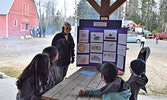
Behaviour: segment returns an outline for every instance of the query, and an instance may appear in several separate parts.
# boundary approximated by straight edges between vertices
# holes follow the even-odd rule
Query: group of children
[[[102,65],[100,65],[96,67],[99,72],[100,72],[101,76],[101,80],[103,80],[106,84],[105,86],[99,89],[92,89],[84,90],[80,90],[79,93],[80,96],[84,95],[93,96],[102,96],[102,100],[137,100],[138,94],[141,88],[142,89],[146,92],[147,92],[145,85],[147,84],[148,80],[147,76],[145,74],[146,63],[145,63],[150,53],[150,48],[148,47],[143,47],[140,51],[138,56],[136,60],[131,61],[130,66],[130,71],[131,75],[129,79],[125,82],[124,80],[119,77],[118,76],[118,71],[117,67],[113,63],[107,62]]]
[[[101,80],[103,80],[106,84],[105,86],[100,89],[95,89],[81,90],[79,91],[79,95],[97,96],[102,96],[102,100],[137,100],[137,97],[140,89],[144,87],[145,87],[146,83],[147,85],[148,80],[145,74],[144,75],[145,67],[145,62],[141,59],[134,59],[130,64],[130,69],[131,75],[127,82],[125,82],[122,78],[118,77],[118,70],[116,66],[113,63],[107,62],[102,65],[96,67],[97,69],[101,74]]]
[[[44,49],[42,53],[37,54],[32,60],[30,63],[24,70],[18,79],[16,83],[17,89],[18,87],[18,92],[16,98],[18,100],[42,100],[41,97],[43,93],[52,88],[56,85],[63,80],[61,73],[59,73],[58,68],[56,65],[56,61],[58,58],[58,53],[59,55],[57,48],[53,46],[49,46]],[[141,59],[135,59],[137,60],[133,60],[130,64],[130,69],[131,75],[127,82],[126,82],[118,76],[118,70],[117,68],[113,63],[107,62],[96,67],[97,69],[101,74],[101,78],[106,84],[105,86],[100,89],[96,89],[82,90],[79,91],[79,95],[95,95],[102,96],[102,100],[137,100],[137,96],[141,88],[144,88],[148,81],[148,80],[144,72],[145,72],[145,68],[146,66],[145,62]]]
[[[56,65],[56,61],[58,58],[58,53],[59,55],[57,48],[53,46],[49,46],[44,49],[42,53],[37,54],[32,60],[28,66],[23,70],[22,74],[21,74],[16,82],[16,85],[18,89],[18,92],[16,96],[16,100],[42,100],[41,97],[43,93],[52,88],[57,84],[63,80],[61,73],[56,72],[58,71],[58,67]]]

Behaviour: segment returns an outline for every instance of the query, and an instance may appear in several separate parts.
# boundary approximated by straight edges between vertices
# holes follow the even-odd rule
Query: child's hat
[[[117,77],[118,73],[118,70],[115,64],[108,62],[107,62],[103,64],[99,64],[96,68],[103,76],[104,74],[105,80],[107,83],[110,82],[114,81]]]
[[[132,70],[135,74],[140,75],[144,72],[145,68],[145,66],[146,66],[144,61],[141,59],[135,59],[137,60],[133,60],[130,64]]]

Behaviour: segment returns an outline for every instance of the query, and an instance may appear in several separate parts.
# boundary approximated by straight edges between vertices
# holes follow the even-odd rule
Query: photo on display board
[[[89,64],[89,55],[77,55],[77,64]]]
[[[89,30],[79,30],[79,42],[88,42],[89,40]]]
[[[89,44],[83,43],[78,43],[78,50],[77,48],[78,52],[79,53],[89,53]]]
[[[121,69],[123,69],[124,63],[124,56],[120,55],[118,55],[117,58],[117,67]]]
[[[117,30],[104,30],[104,40],[117,40]]]
[[[115,62],[116,57],[116,53],[112,52],[103,52],[103,61]]]
[[[116,51],[116,44],[117,46],[116,42],[106,41],[104,41],[104,51]]]
[[[124,46],[127,42],[127,35],[125,34],[119,34],[118,41],[119,44],[124,44]]]
[[[103,44],[101,43],[91,43],[90,46],[91,44],[90,49],[90,51],[93,52],[97,53],[95,52],[99,53],[102,53],[103,49]]]
[[[100,54],[90,53],[90,63],[102,63],[102,54]]]
[[[101,32],[91,32],[91,42],[103,42],[103,33]]]
[[[122,45],[118,45],[118,54],[124,56],[125,56],[126,52],[126,46]]]

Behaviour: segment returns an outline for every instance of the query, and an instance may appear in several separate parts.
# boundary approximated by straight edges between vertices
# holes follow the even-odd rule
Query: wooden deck
[[[60,83],[53,88],[48,91],[42,95],[42,99],[49,100],[101,100],[101,97],[95,97],[83,96],[79,96],[78,93],[80,89],[84,89],[82,90],[93,88],[100,88],[106,84],[102,81],[101,81],[99,73],[95,68],[91,67],[84,67],[80,69],[73,74],[71,76]],[[91,76],[79,73],[80,72],[82,71],[87,71],[96,72],[96,74],[92,75]]]

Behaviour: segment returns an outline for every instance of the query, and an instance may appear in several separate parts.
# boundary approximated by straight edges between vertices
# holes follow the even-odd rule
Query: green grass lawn
[[[0,67],[0,72],[2,72],[11,77],[17,78],[22,72],[24,70],[22,68],[18,69],[16,69],[12,67]]]

